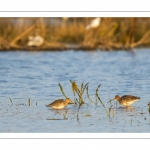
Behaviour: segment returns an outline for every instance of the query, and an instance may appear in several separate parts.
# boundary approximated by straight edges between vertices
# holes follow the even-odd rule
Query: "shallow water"
[[[100,51],[88,52],[79,51],[49,52],[1,52],[0,55],[0,126],[0,132],[15,132],[13,133],[22,132],[31,133],[35,132],[52,133],[50,132],[64,133],[68,132],[77,133],[87,132],[88,133],[102,133],[111,132],[116,133],[145,132],[149,132],[150,122],[150,116],[147,105],[150,101],[150,49],[139,49],[132,52],[121,51],[115,52],[104,52]],[[77,111],[78,107],[75,105],[68,105],[64,110],[54,110],[44,106],[55,100],[55,99],[64,98],[59,88],[58,83],[61,83],[67,96],[73,100],[74,99],[71,87],[70,80],[75,80],[79,85],[83,82],[85,83],[89,82],[89,93],[93,101],[95,101],[95,91],[98,85],[101,84],[98,94],[108,110],[111,105],[107,102],[117,94],[122,95],[130,94],[141,97],[140,101],[133,104],[131,108],[120,107],[119,103],[112,102],[114,110],[114,115],[111,110],[110,117],[107,117],[106,113],[99,101],[97,106],[93,103],[90,104],[86,96],[84,96],[86,104],[82,105],[79,112],[79,120],[77,120]],[[30,107],[28,104],[28,97],[31,101]],[[64,120],[64,115],[68,109],[66,117]],[[9,98],[13,99],[11,104],[11,102]]]

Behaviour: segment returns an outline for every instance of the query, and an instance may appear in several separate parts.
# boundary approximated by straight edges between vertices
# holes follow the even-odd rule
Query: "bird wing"
[[[128,95],[125,95],[121,97],[121,100],[132,101],[138,101],[136,100],[140,99],[140,97]]]
[[[60,104],[61,102],[62,104],[64,100],[63,99],[60,99],[56,100],[48,105],[48,106],[52,106],[51,105],[59,103]]]

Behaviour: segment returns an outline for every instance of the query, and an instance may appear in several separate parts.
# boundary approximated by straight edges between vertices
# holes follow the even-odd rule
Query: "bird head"
[[[66,98],[66,102],[70,104],[75,104],[70,98]]]
[[[107,102],[111,102],[113,100],[119,100],[120,98],[119,94],[118,96],[117,94],[114,98]]]

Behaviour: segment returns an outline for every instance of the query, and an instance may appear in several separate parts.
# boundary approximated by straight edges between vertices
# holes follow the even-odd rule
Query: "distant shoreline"
[[[77,44],[76,45],[74,44],[68,44],[70,45],[66,44],[67,45],[63,44],[62,46],[57,46],[47,47],[43,46],[37,47],[28,47],[26,46],[14,47],[7,49],[0,49],[0,52],[12,51],[16,52],[14,51],[29,51],[33,52],[36,51],[34,52],[43,51],[48,51],[52,52],[59,51],[71,51],[69,50],[78,51],[98,51],[96,50],[105,51],[130,51],[136,48],[137,49],[146,48],[150,48],[150,46],[143,46],[135,47],[131,49],[124,49],[126,48],[118,49],[106,49],[103,47],[87,47],[81,46]]]
[[[81,18],[0,18],[0,51],[54,51],[75,50],[92,51],[96,50],[109,51],[117,51],[124,50],[129,51],[134,48],[145,47],[150,47],[150,18],[135,18],[137,17],[131,18],[99,18],[86,18]]]

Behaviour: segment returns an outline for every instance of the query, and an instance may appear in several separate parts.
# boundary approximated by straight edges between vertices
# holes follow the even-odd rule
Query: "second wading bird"
[[[111,100],[116,100],[122,105],[127,107],[134,103],[140,99],[140,97],[129,95],[125,95],[121,97],[118,95],[116,95],[115,98],[111,99],[109,102],[113,101]]]

